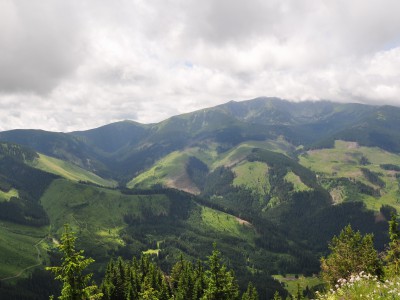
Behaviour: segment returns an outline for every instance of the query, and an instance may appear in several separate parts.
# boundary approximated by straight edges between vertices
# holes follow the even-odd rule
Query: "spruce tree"
[[[331,252],[326,258],[321,258],[321,271],[323,279],[331,286],[335,285],[339,278],[348,278],[350,275],[359,273],[362,271],[372,275],[381,275],[381,264],[376,251],[373,246],[373,234],[367,234],[363,236],[359,231],[354,232],[350,225],[347,225],[341,232],[339,236],[335,236],[329,245]]]
[[[201,299],[203,297],[205,288],[206,289],[207,284],[204,269],[202,264],[203,263],[199,260],[198,259],[196,268],[195,268],[193,276],[194,276],[194,281],[193,294],[192,299],[195,300]]]
[[[275,291],[273,300],[282,300],[282,298],[279,293],[278,291]]]
[[[249,282],[247,289],[243,294],[242,296],[242,300],[258,300],[258,294],[257,289],[253,286],[252,282]]]
[[[62,255],[61,262],[61,266],[46,267],[46,270],[48,270],[55,274],[55,279],[61,281],[63,285],[62,287],[61,294],[57,299],[64,300],[99,299],[103,293],[99,293],[96,285],[90,283],[93,273],[84,274],[85,269],[95,261],[91,258],[85,258],[83,255],[84,251],[82,250],[77,251],[75,248],[75,244],[76,238],[74,234],[67,223],[64,227],[64,232],[61,237],[61,242],[57,246]]]
[[[139,294],[139,299],[144,300],[159,300],[159,292],[155,290],[152,286],[150,282],[150,277],[145,277],[141,288],[141,292]]]
[[[214,249],[208,261],[209,268],[206,272],[207,280],[207,287],[204,292],[202,299],[207,300],[234,300],[239,298],[239,290],[238,285],[232,271],[227,271],[226,267],[221,261],[221,257],[220,252],[216,249],[216,245],[214,242]]]
[[[400,232],[398,228],[398,224],[397,219],[395,214],[392,214],[391,220],[389,222],[389,234],[390,240],[389,247],[384,258],[386,263],[385,270],[385,275],[390,277],[395,276],[400,274]]]
[[[194,272],[192,264],[190,262],[186,261],[181,257],[180,261],[175,264],[172,270],[171,277],[171,283],[174,289],[173,291],[174,293],[175,299],[180,300],[192,299],[193,295],[194,287]]]
[[[297,289],[296,296],[296,300],[300,300],[304,299],[303,295],[302,290],[299,283],[297,283]]]

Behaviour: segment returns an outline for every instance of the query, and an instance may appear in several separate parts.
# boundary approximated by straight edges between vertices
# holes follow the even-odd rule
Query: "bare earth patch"
[[[375,216],[375,223],[382,222],[383,222],[387,221],[383,214],[379,212],[380,213],[376,213]]]
[[[358,149],[359,147],[358,143],[356,142],[345,142],[345,143],[347,147],[347,149]]]
[[[189,178],[187,174],[182,174],[174,178],[168,179],[165,183],[167,187],[175,188],[196,195],[200,194],[200,190],[197,187]]]
[[[330,192],[329,192],[332,198],[333,204],[338,204],[342,202],[343,202],[343,192],[341,188],[340,187],[332,189]]]
[[[240,218],[236,217],[236,220],[240,223],[238,224],[249,226],[247,227],[252,227],[252,224],[249,222]]]

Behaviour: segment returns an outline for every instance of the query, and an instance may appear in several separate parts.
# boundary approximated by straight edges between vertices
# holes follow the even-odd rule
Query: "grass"
[[[246,161],[233,168],[233,172],[235,173],[235,177],[233,183],[234,185],[238,186],[242,186],[250,189],[256,192],[259,196],[264,196],[270,192],[270,186],[268,178],[268,165],[264,163],[260,162],[248,162]]]
[[[58,159],[41,154],[39,154],[39,158],[35,160],[32,164],[32,166],[41,170],[58,175],[62,176],[64,178],[74,181],[82,181],[91,182],[103,186],[108,187],[112,187],[116,186],[116,182],[112,180],[107,180],[102,178],[97,175],[75,165],[71,163]]]
[[[13,197],[19,197],[19,191],[13,188],[8,191],[9,192],[5,192],[1,190],[0,191],[0,202],[8,201]]]
[[[128,212],[133,215],[139,218],[144,218],[142,214],[144,210],[151,210],[153,214],[158,215],[167,214],[169,209],[169,199],[163,195],[125,195],[116,190],[111,190],[72,182],[62,179],[54,181],[46,191],[40,200],[42,204],[49,216],[52,227],[52,234],[60,234],[63,224],[69,223],[73,229],[82,238],[78,240],[83,246],[83,248],[93,251],[106,251],[110,249],[116,249],[124,244],[119,233],[127,226],[123,219]]]
[[[362,156],[366,157],[371,164],[365,166],[373,171],[376,170],[383,171],[379,166],[381,164],[391,164],[400,165],[400,156],[396,154],[388,152],[376,147],[357,147],[354,142],[335,141],[335,148],[331,149],[325,149],[308,151],[306,155],[300,156],[300,163],[305,166],[308,167],[317,172],[333,175],[339,177],[354,177],[354,175],[360,175],[359,169],[360,165],[359,161]]]
[[[154,255],[158,256],[158,255],[160,251],[160,249],[148,249],[148,250],[141,252],[144,254],[150,255]]]
[[[124,226],[120,226],[116,227],[107,229],[101,229],[96,232],[96,234],[104,243],[109,244],[116,244],[122,246],[124,245],[124,243],[120,236],[120,233]]]
[[[267,141],[251,141],[242,143],[230,150],[224,153],[221,153],[213,163],[211,166],[211,170],[221,166],[232,166],[243,160],[247,155],[251,153],[251,150],[255,148],[259,148],[277,152],[284,154],[292,150],[291,146],[286,141],[282,140],[273,141],[271,140]]]
[[[318,277],[314,276],[308,277],[301,275],[301,274],[297,276],[294,274],[287,274],[285,277],[281,275],[273,275],[273,278],[281,282],[290,295],[294,297],[296,296],[299,283],[301,290],[303,290],[308,286],[310,289],[315,286],[322,284],[324,282]]]
[[[37,228],[14,224],[14,223],[2,222],[0,224],[0,279],[16,276],[26,277],[30,270],[22,271],[28,267],[36,265],[47,259],[45,248],[46,248],[46,242],[44,239],[47,235],[48,231],[48,227]],[[40,251],[40,257],[38,257],[38,251]]]
[[[241,224],[240,220],[234,216],[218,211],[212,209],[207,207],[202,207],[201,214],[202,222],[215,231],[221,233],[246,240],[252,242],[255,236],[255,232],[251,225]]]
[[[168,179],[174,178],[178,177],[185,172],[185,163],[187,162],[188,156],[185,152],[174,151],[155,163],[151,168],[137,176],[127,183],[127,188],[148,188],[156,184],[168,185],[167,183]]]
[[[198,192],[195,186],[188,178],[185,167],[189,156],[194,156],[204,162],[209,168],[212,171],[221,166],[232,167],[244,160],[253,148],[260,148],[285,153],[293,150],[289,144],[283,140],[271,141],[252,141],[243,143],[224,153],[218,154],[217,149],[218,144],[212,143],[205,145],[188,148],[181,151],[176,151],[169,154],[158,161],[149,169],[143,172],[131,180],[127,185],[128,188],[148,188],[154,185],[159,184],[184,190]],[[176,181],[185,182],[182,187]]]
[[[51,224],[51,235],[57,238],[60,234],[63,223],[69,223],[77,236],[77,248],[84,249],[86,255],[95,258],[96,262],[92,269],[100,270],[104,269],[104,264],[113,255],[137,255],[139,252],[156,255],[164,252],[168,255],[161,260],[168,265],[177,261],[182,253],[194,260],[199,257],[206,257],[213,242],[217,241],[221,250],[226,251],[233,262],[239,261],[243,266],[247,264],[257,270],[264,270],[265,257],[275,257],[275,253],[270,253],[264,249],[258,250],[255,241],[258,236],[253,227],[234,216],[193,203],[189,206],[187,217],[172,216],[176,209],[174,201],[164,195],[126,195],[114,190],[76,183],[63,179],[57,179],[49,187],[41,199],[42,204],[48,213]],[[150,221],[136,221],[130,225],[125,223],[124,217],[128,212],[138,218],[146,219],[144,213],[161,216]],[[191,199],[182,199],[183,202]]]
[[[400,155],[388,152],[376,147],[361,147],[353,142],[336,141],[334,149],[325,149],[309,151],[299,157],[301,164],[310,169],[318,173],[320,178],[331,179],[342,177],[348,178],[352,178],[374,188],[380,190],[380,197],[374,197],[364,194],[352,195],[365,202],[368,208],[373,210],[378,211],[383,204],[391,205],[400,210],[400,204],[397,200],[400,194],[399,181],[395,176],[395,172],[382,169],[380,164],[389,164],[400,165]],[[381,179],[385,182],[385,187],[381,188],[368,181],[361,172],[361,168],[366,168],[373,172],[377,173]],[[340,202],[346,190],[340,187],[330,191],[336,200]],[[366,158],[369,163],[365,165],[360,164],[361,158]]]
[[[301,181],[300,177],[291,171],[289,172],[288,172],[284,178],[287,182],[289,182],[293,184],[294,190],[296,192],[303,191],[307,191],[311,189]]]

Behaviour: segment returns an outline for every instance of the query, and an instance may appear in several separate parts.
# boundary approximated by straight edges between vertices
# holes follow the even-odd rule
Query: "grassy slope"
[[[59,175],[67,179],[74,181],[85,181],[94,183],[99,185],[108,187],[112,187],[116,186],[116,182],[114,181],[104,179],[90,172],[68,162],[41,154],[39,154],[39,158],[35,160],[32,164],[32,166],[41,170],[51,173]]]
[[[162,194],[142,195],[128,195],[122,194],[118,191],[71,182],[63,179],[58,179],[53,182],[41,199],[43,205],[49,215],[53,236],[59,236],[63,223],[69,223],[78,236],[77,243],[78,247],[85,250],[87,255],[95,258],[96,263],[93,268],[99,270],[103,270],[111,255],[126,255],[130,257],[140,251],[151,254],[161,254],[163,264],[175,263],[179,258],[181,254],[194,260],[200,257],[206,257],[210,252],[214,241],[218,241],[218,246],[233,264],[243,269],[249,264],[253,269],[262,272],[268,268],[273,268],[277,271],[277,260],[282,255],[261,249],[256,246],[256,240],[259,236],[251,225],[229,214],[199,205],[192,202],[187,218],[175,217],[172,213],[173,204],[168,196]],[[160,216],[150,221],[137,222],[132,225],[125,224],[124,215],[129,213],[139,217],[145,212],[150,212],[154,215]],[[128,240],[124,238],[130,236]]]
[[[8,191],[9,192],[5,192],[1,190],[0,191],[0,202],[8,201],[13,197],[18,197],[19,195],[19,191],[13,188]]]
[[[210,245],[216,241],[219,247],[225,254],[235,267],[241,267],[243,273],[245,269],[254,275],[257,271],[261,276],[265,276],[266,270],[279,270],[279,261],[285,258],[294,259],[289,255],[275,252],[263,249],[256,245],[256,241],[259,237],[259,235],[251,224],[247,222],[229,214],[206,207],[198,206],[198,210],[191,215],[187,222],[189,231],[197,236],[192,236],[186,232],[190,238],[191,246],[197,254],[191,258],[196,259],[200,250],[202,257],[209,254],[204,252],[204,248],[210,249]]]
[[[168,186],[168,182],[174,180],[184,173],[185,171],[184,167],[188,157],[187,153],[183,152],[174,151],[163,158],[156,163],[153,167],[137,176],[129,182],[128,181],[127,187],[130,188],[136,187],[143,188],[148,188],[155,184],[162,184]]]
[[[176,151],[171,153],[155,163],[152,167],[131,180],[127,185],[130,188],[136,187],[147,188],[157,184],[161,184],[169,187],[182,188],[176,185],[176,179],[187,180],[186,176],[185,165],[189,156],[194,156],[206,163],[211,171],[221,166],[231,167],[239,163],[250,153],[253,148],[261,148],[283,153],[294,150],[285,140],[278,140],[276,141],[251,141],[240,144],[229,151],[218,154],[217,149],[218,144],[212,144],[202,147],[198,147],[188,148],[182,151]],[[194,190],[193,183],[187,182],[186,184],[188,187],[187,191]]]
[[[284,178],[287,182],[289,182],[293,184],[294,192],[311,190],[310,189],[310,188],[302,182],[300,177],[291,171],[289,171]]]
[[[400,209],[400,205],[397,201],[399,194],[399,186],[398,181],[395,177],[393,171],[388,171],[380,168],[380,164],[389,164],[400,165],[400,156],[375,147],[360,147],[352,142],[335,141],[335,149],[325,149],[308,151],[306,155],[300,156],[300,163],[318,173],[324,178],[337,178],[341,177],[352,178],[372,187],[377,188],[377,186],[369,182],[363,175],[360,169],[365,168],[380,174],[379,177],[384,181],[386,186],[380,190],[381,196],[377,198],[363,194],[359,196],[366,204],[368,208],[375,210],[379,210],[382,204],[388,204]],[[370,164],[364,165],[360,165],[360,160],[363,156],[369,160]],[[338,198],[341,198],[340,194],[344,192],[339,186],[336,190],[331,192],[336,193]]]
[[[46,258],[46,243],[44,239],[47,235],[48,231],[47,227],[38,228],[19,225],[2,221],[0,225],[0,279],[2,279],[19,275],[23,277],[26,276],[27,272],[20,272],[23,270],[31,266],[36,265]],[[38,249],[40,252],[40,259],[38,259]]]
[[[238,165],[232,169],[235,174],[235,178],[233,184],[237,186],[242,186],[250,189],[254,191],[261,196],[265,196],[270,190],[270,184],[268,178],[268,165],[264,163],[260,162],[247,162],[247,161]]]
[[[284,285],[286,290],[294,297],[296,297],[299,283],[301,290],[304,290],[307,286],[310,288],[324,283],[323,282],[320,278],[314,276],[310,277],[306,277],[302,275],[298,275],[297,279],[295,274],[287,274],[285,277],[281,275],[273,275],[273,277]]]
[[[250,154],[252,149],[257,148],[264,149],[276,152],[283,153],[287,153],[294,150],[290,144],[283,140],[278,140],[276,141],[271,140],[267,141],[251,141],[242,143],[228,151],[220,154],[215,160],[211,166],[211,170],[221,166],[232,166],[236,164],[245,158],[249,154]]]
[[[124,244],[119,235],[120,232],[126,225],[123,220],[124,215],[128,212],[140,216],[143,206],[151,209],[154,214],[164,214],[168,209],[169,201],[164,195],[123,195],[118,191],[95,187],[71,182],[66,180],[60,179],[53,182],[41,199],[42,204],[49,216],[53,230],[60,230],[65,223],[69,223],[78,232],[81,237],[85,237],[81,241],[86,249],[90,248],[94,249],[100,245],[104,246],[102,250],[113,249]]]
[[[209,227],[216,232],[234,237],[245,240],[252,244],[253,244],[256,234],[254,230],[251,225],[245,224],[241,224],[239,219],[229,214],[214,210],[210,208],[206,207],[202,207],[201,215],[202,221],[205,225]]]
[[[164,215],[168,214],[169,206],[169,202],[167,197],[163,195],[126,195],[122,194],[118,191],[84,185],[70,182],[63,179],[55,180],[43,196],[41,200],[44,207],[49,215],[53,230],[61,228],[64,223],[70,223],[75,230],[79,230],[82,233],[89,233],[95,244],[97,240],[105,239],[117,245],[121,244],[121,240],[117,237],[120,230],[126,226],[123,217],[128,211],[140,217],[144,207],[150,208],[154,215]],[[254,231],[249,227],[241,225],[239,220],[231,215],[208,208],[202,207],[202,211],[201,216],[203,225],[212,228],[215,232],[225,231],[229,235],[236,237],[241,236],[241,237],[248,236],[249,233]],[[112,237],[116,237],[114,241]]]

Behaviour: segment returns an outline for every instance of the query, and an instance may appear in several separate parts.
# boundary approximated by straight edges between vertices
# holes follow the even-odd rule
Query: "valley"
[[[66,222],[77,235],[77,246],[96,261],[91,267],[96,279],[101,277],[110,258],[131,259],[147,252],[166,272],[182,257],[193,262],[208,256],[215,241],[236,275],[243,290],[249,280],[260,290],[267,291],[260,299],[267,299],[277,290],[284,292],[283,282],[286,274],[300,274],[302,284],[319,273],[319,258],[328,252],[327,242],[348,223],[362,232],[374,232],[376,247],[381,251],[388,242],[387,223],[391,213],[400,210],[400,157],[398,133],[399,108],[335,103],[326,101],[294,103],[275,98],[259,98],[248,101],[230,103],[174,117],[156,124],[145,124],[123,121],[86,131],[59,133],[34,130],[13,130],[0,133],[0,279],[2,284],[18,284],[18,280],[29,279],[33,271],[58,260],[55,248]]]

